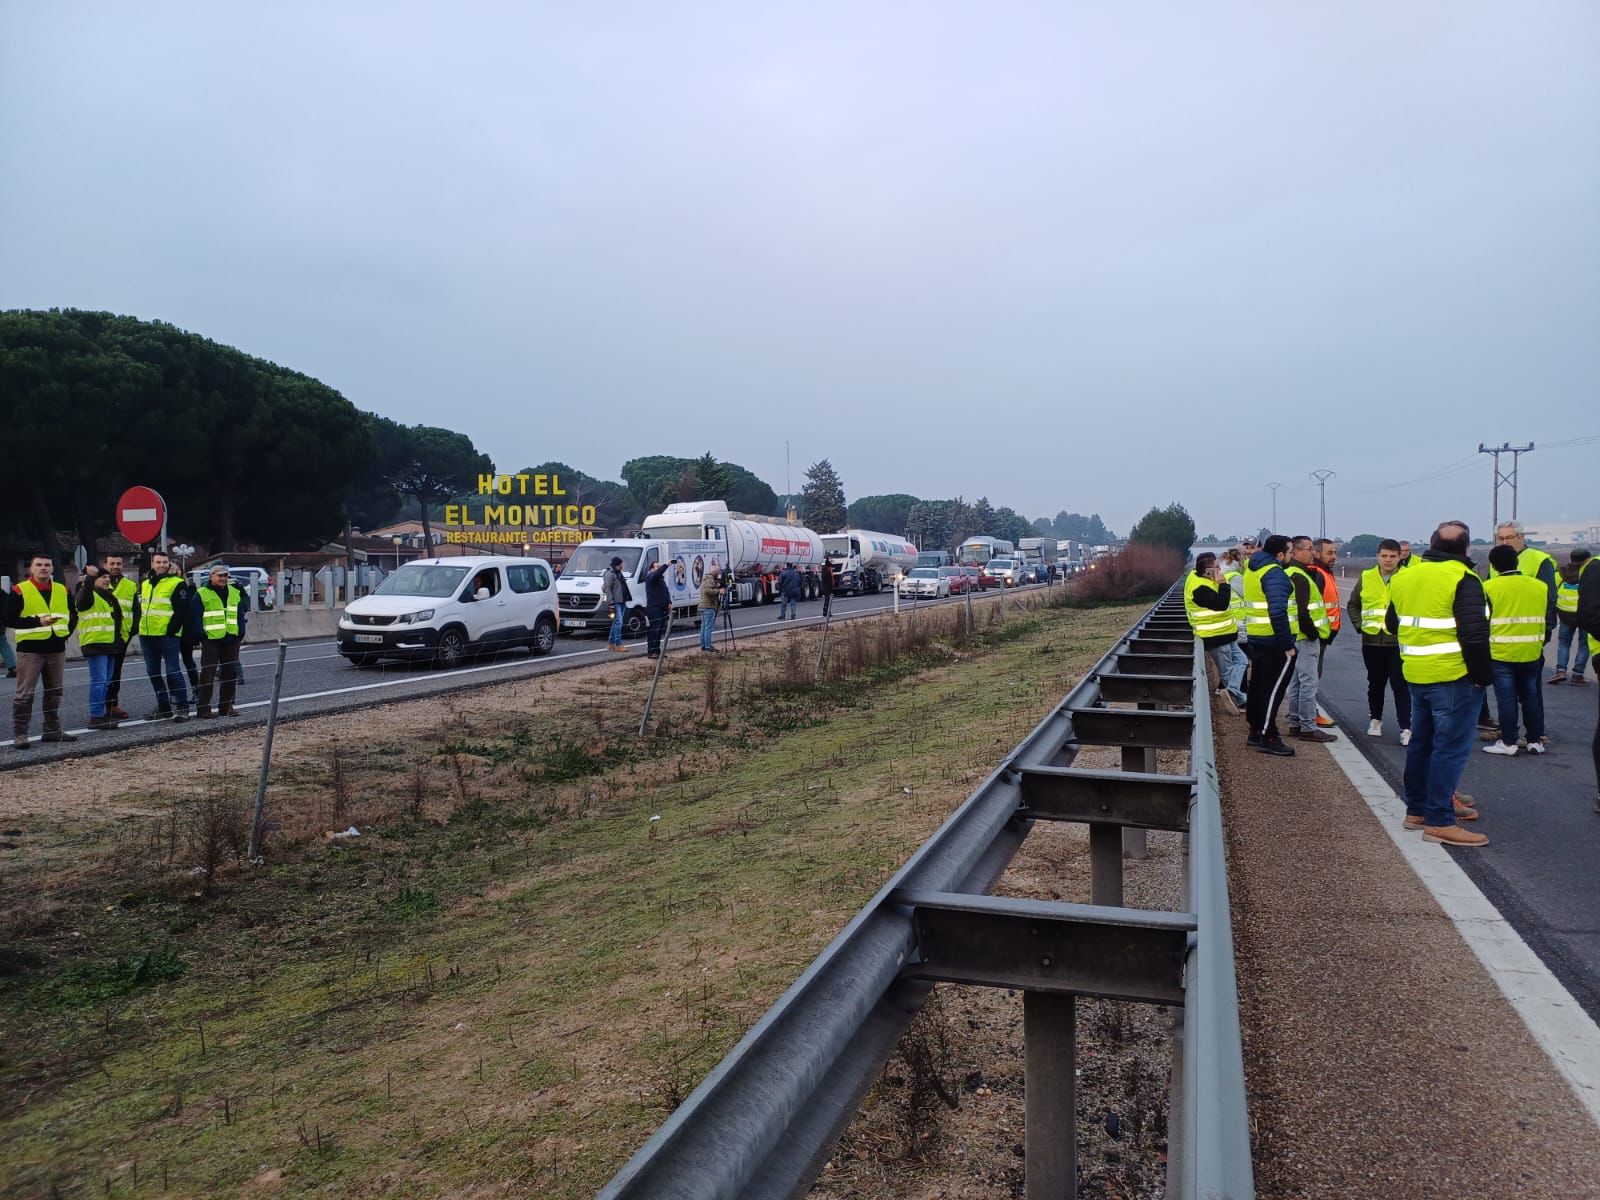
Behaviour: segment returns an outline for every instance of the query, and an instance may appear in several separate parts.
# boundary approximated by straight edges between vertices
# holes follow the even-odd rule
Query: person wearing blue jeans
[[[713,569],[706,572],[701,584],[699,604],[699,613],[701,629],[701,651],[706,652],[715,651],[714,640],[716,621],[723,595],[720,572]]]
[[[1500,734],[1498,743],[1491,743],[1484,748],[1491,751],[1497,745],[1516,751],[1519,733],[1519,708],[1522,722],[1525,726],[1528,749],[1535,754],[1545,752],[1541,741],[1546,736],[1540,679],[1544,661],[1542,657],[1530,663],[1495,661],[1494,666],[1494,685]]]
[[[1453,801],[1455,790],[1476,741],[1476,721],[1485,689],[1465,677],[1448,683],[1409,684],[1412,708],[1412,738],[1407,750],[1403,782],[1408,827],[1442,828],[1455,826],[1457,813]]]
[[[602,600],[611,606],[612,620],[608,640],[609,649],[619,652],[627,652],[623,642],[623,631],[628,601],[628,586],[622,571],[623,561],[620,556],[614,556],[602,578]]]
[[[787,563],[778,578],[777,582],[780,599],[780,609],[777,620],[797,619],[797,607],[802,588],[800,575],[793,563]]]
[[[1561,568],[1557,592],[1557,615],[1559,623],[1555,669],[1549,681],[1553,684],[1571,683],[1576,686],[1586,686],[1585,669],[1590,659],[1590,647],[1577,621],[1577,604],[1582,570],[1591,557],[1589,551],[1580,549],[1572,552],[1568,563]],[[1576,658],[1573,657],[1573,644],[1576,640]],[[1572,669],[1568,672],[1569,661]]]
[[[145,720],[166,719],[170,718],[181,722],[188,719],[189,696],[181,653],[180,639],[176,636],[141,635],[139,641],[148,679],[156,694],[157,708],[146,715]]]
[[[1456,798],[1456,789],[1475,740],[1476,723],[1486,687],[1494,678],[1487,599],[1484,585],[1467,561],[1471,532],[1463,521],[1445,521],[1435,528],[1428,553],[1391,577],[1383,628],[1396,637],[1412,703],[1411,730],[1403,778],[1406,830],[1420,830],[1425,841],[1460,847],[1486,846],[1487,836],[1459,828],[1458,820],[1475,820],[1479,814]]]
[[[1577,626],[1562,622],[1559,627],[1554,682],[1569,682],[1581,686],[1588,684],[1584,674],[1590,655],[1587,639]]]

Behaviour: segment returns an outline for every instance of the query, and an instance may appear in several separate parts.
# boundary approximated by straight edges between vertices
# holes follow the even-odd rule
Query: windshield
[[[989,561],[993,549],[987,544],[963,545],[958,552],[958,562],[964,564],[981,565]]]
[[[434,598],[444,598],[451,595],[467,574],[467,567],[407,564],[387,577],[374,591],[375,595],[414,596]]]
[[[830,557],[843,557],[848,555],[850,550],[848,537],[840,535],[838,536],[824,536],[820,539],[826,554]]]
[[[922,579],[938,579],[938,570],[931,568],[918,568],[912,570],[909,574],[909,578]]]
[[[563,579],[581,576],[601,576],[610,564],[612,557],[620,557],[623,561],[622,570],[625,576],[631,575],[637,565],[642,551],[641,547],[603,546],[584,545],[576,550],[562,572]]]
[[[1014,565],[1013,561],[1009,559],[998,558],[990,561],[989,566],[995,570],[1007,570],[1012,569]]]

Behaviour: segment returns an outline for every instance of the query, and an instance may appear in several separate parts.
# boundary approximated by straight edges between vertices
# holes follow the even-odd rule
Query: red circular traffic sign
[[[116,517],[118,528],[129,541],[140,545],[153,541],[159,536],[164,525],[167,513],[165,502],[159,493],[148,487],[134,486],[123,493],[116,504]]]

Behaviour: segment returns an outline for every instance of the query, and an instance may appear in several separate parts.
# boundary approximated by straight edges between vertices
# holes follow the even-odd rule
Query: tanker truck
[[[867,594],[879,592],[891,578],[918,566],[918,549],[902,539],[885,534],[861,529],[849,529],[839,533],[823,535],[821,541],[835,575],[835,591],[841,593]]]
[[[729,599],[738,604],[764,604],[777,599],[776,579],[786,564],[793,564],[801,574],[803,599],[816,599],[820,594],[819,569],[825,557],[820,536],[806,527],[772,518],[758,518],[730,512],[723,500],[672,503],[661,513],[645,517],[641,527],[646,540],[668,539],[719,542],[724,563],[733,574]]]

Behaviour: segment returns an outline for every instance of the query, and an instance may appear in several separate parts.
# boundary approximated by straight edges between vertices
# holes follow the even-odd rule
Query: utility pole
[[[1277,519],[1276,496],[1277,490],[1283,486],[1281,482],[1271,482],[1266,485],[1271,490],[1272,500],[1272,514],[1271,531],[1277,534]]]
[[[1494,470],[1492,520],[1490,540],[1499,524],[1499,492],[1502,484],[1509,484],[1511,495],[1511,520],[1517,519],[1518,459],[1521,453],[1530,452],[1536,448],[1531,441],[1524,446],[1514,447],[1504,442],[1500,447],[1489,447],[1480,442],[1477,452],[1494,456]],[[1511,455],[1510,471],[1502,471],[1499,458],[1503,454]]]
[[[1326,539],[1326,518],[1325,487],[1326,481],[1336,475],[1334,471],[1327,469],[1319,469],[1310,473],[1311,477],[1318,483],[1319,489],[1320,520],[1319,527],[1319,538]]]

